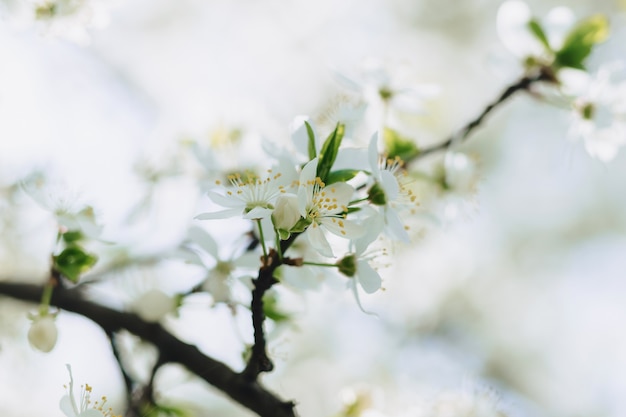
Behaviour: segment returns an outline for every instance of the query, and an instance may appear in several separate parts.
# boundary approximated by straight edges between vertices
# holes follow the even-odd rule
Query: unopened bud
[[[58,332],[55,321],[55,317],[51,315],[46,315],[44,316],[38,316],[34,318],[28,333],[28,340],[31,346],[35,349],[45,353],[50,352],[55,346],[58,336]]]

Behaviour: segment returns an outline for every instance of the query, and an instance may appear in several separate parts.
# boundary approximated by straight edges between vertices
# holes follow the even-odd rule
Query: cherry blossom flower
[[[511,53],[524,60],[526,65],[531,67],[537,64],[550,65],[555,57],[554,52],[560,49],[565,39],[566,34],[575,22],[575,16],[569,8],[563,6],[552,9],[540,23],[545,33],[547,44],[543,43],[531,32],[530,25],[534,18],[527,4],[521,0],[507,0],[500,6],[497,16],[497,30],[501,41]]]
[[[351,197],[354,193],[354,188],[343,181],[326,186],[316,174],[318,160],[315,158],[303,167],[300,177],[298,195],[298,206],[302,218],[311,223],[305,231],[310,243],[322,256],[333,257],[333,252],[324,234],[325,229],[343,238],[355,238],[363,234],[363,229],[358,225],[346,219],[346,215]]]
[[[374,134],[371,139],[368,150],[368,158],[374,183],[369,191],[369,199],[372,204],[378,206],[384,219],[384,231],[392,238],[406,243],[410,240],[405,227],[400,219],[400,212],[406,210],[413,210],[418,206],[417,197],[409,187],[408,178],[403,168],[403,163],[399,158],[389,159],[380,156],[377,148],[378,134]]]
[[[274,208],[274,201],[281,193],[285,192],[285,183],[281,179],[282,173],[274,173],[268,169],[268,175],[263,179],[253,174],[249,174],[244,177],[240,174],[229,175],[227,179],[231,182],[231,187],[225,189],[224,195],[213,190],[209,191],[209,196],[212,201],[228,209],[216,212],[199,214],[196,218],[200,220],[229,218],[241,215],[246,219],[256,220],[266,218],[270,216]],[[217,181],[217,185],[221,185],[221,181]]]
[[[107,408],[107,396],[102,396],[100,400],[92,401],[91,398],[92,388],[88,383],[81,387],[81,392],[79,402],[78,404],[74,395],[74,384],[73,377],[70,365],[66,365],[70,376],[70,381],[68,390],[68,394],[62,397],[60,404],[61,411],[68,417],[121,417],[113,414],[112,408]]]
[[[570,137],[575,140],[583,140],[585,148],[590,155],[605,162],[612,160],[616,155],[619,149],[626,144],[626,81],[617,77],[620,69],[623,73],[623,67],[613,66],[602,67],[594,76],[582,71],[570,70],[562,74],[565,93],[573,96],[572,124],[569,133]]]

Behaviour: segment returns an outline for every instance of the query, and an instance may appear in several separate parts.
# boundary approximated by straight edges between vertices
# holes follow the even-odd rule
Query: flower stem
[[[259,239],[262,247],[264,259],[266,262],[268,258],[267,250],[264,237],[261,221],[260,219],[257,220],[257,223],[259,231]]]
[[[276,241],[275,239],[275,241],[276,251],[278,255],[279,261],[283,262],[283,255],[281,245],[281,241],[280,236],[276,228],[274,228]]]
[[[304,265],[316,266],[325,267],[338,267],[338,265],[337,264],[323,263],[311,262],[305,261],[301,263]]]
[[[39,309],[41,316],[45,316],[48,314],[50,303],[52,296],[54,285],[52,281],[50,281],[44,286]]]

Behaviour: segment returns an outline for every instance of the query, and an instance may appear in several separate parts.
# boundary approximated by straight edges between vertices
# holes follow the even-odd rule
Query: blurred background
[[[443,140],[473,118],[524,72],[495,33],[499,0],[348,0],[344,1],[100,0],[75,1],[70,13],[59,17],[32,19],[33,0],[1,0],[0,9],[0,279],[44,283],[56,235],[54,219],[16,184],[38,171],[59,181],[94,207],[104,225],[105,259],[121,247],[134,256],[154,257],[177,246],[207,201],[198,183],[214,178],[218,169],[235,170],[259,164],[262,140],[287,145],[294,116],[309,115],[319,121],[336,120],[351,86],[344,78],[366,82],[363,70],[377,64],[406,83],[439,86],[418,117],[402,120],[403,132],[422,146]],[[364,315],[343,282],[330,280],[310,291],[281,291],[281,308],[293,315],[291,323],[271,327],[270,351],[278,369],[263,380],[283,398],[296,400],[300,416],[508,416],[559,417],[626,415],[626,314],[624,273],[626,266],[626,157],[623,152],[607,164],[588,156],[581,143],[568,139],[570,113],[522,94],[498,109],[459,149],[473,162],[472,181],[464,193],[434,193],[425,189],[412,245],[396,247],[388,267],[380,270],[386,290],[361,298],[365,308],[378,316]],[[27,344],[28,312],[36,307],[1,298],[0,311],[0,413],[10,417],[63,416],[57,405],[68,379],[64,364],[71,363],[76,381],[92,385],[97,395],[107,394],[117,410],[123,410],[123,381],[103,333],[86,319],[65,312],[58,317],[59,341],[51,354],[36,352]],[[209,309],[210,301],[200,297],[186,300],[178,316],[165,323],[182,338],[235,368],[241,367],[241,352],[251,333],[245,314],[233,318],[225,305]],[[193,415],[251,415],[181,369],[168,365],[157,374],[157,392],[162,401],[187,407]],[[98,301],[114,305],[144,288],[158,285],[176,292],[199,275],[174,263],[157,261],[111,275],[113,290],[103,287],[93,294]],[[563,4],[580,17],[602,12],[611,20],[611,39],[594,51],[589,68],[624,57],[626,4],[617,0],[536,1],[527,2],[538,17]],[[155,352],[128,337],[128,352],[139,376]],[[375,120],[354,134],[354,144],[365,144],[378,125]],[[215,225],[202,224],[218,237],[237,239]],[[213,153],[203,161],[193,149],[209,149]]]

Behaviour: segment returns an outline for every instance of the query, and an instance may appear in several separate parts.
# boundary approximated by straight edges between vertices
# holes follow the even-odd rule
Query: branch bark
[[[478,117],[471,121],[456,133],[440,143],[429,148],[421,149],[412,159],[404,162],[411,162],[414,160],[419,159],[429,154],[444,150],[459,142],[466,140],[473,131],[482,124],[484,120],[490,113],[515,94],[521,91],[528,91],[531,86],[539,82],[549,82],[554,83],[558,82],[551,68],[547,67],[541,69],[535,74],[527,75],[521,78],[516,82],[505,89],[497,99],[486,107]]]
[[[237,373],[221,362],[203,354],[195,346],[182,342],[157,323],[147,323],[134,314],[114,310],[84,299],[77,290],[55,289],[50,304],[66,311],[79,314],[99,325],[108,335],[124,329],[155,345],[165,363],[179,363],[208,383],[220,390],[238,403],[263,417],[295,417],[295,404],[290,401],[283,401],[265,388],[257,380],[250,380],[241,373]],[[0,282],[0,294],[24,301],[39,303],[44,287],[34,285]]]

